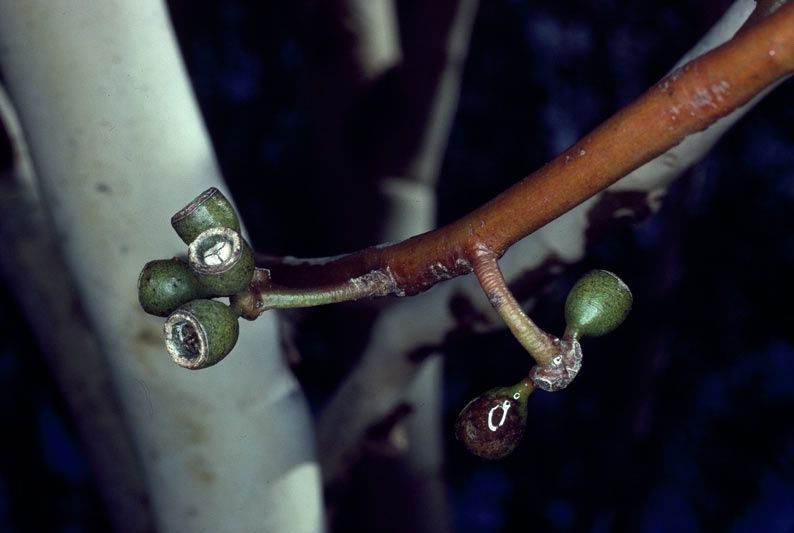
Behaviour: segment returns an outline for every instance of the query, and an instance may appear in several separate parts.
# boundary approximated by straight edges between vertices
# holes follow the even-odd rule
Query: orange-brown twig
[[[444,279],[471,272],[477,250],[488,250],[499,258],[511,245],[615,182],[626,174],[676,145],[689,135],[702,130],[748,101],[766,87],[794,71],[794,3],[788,3],[771,15],[745,28],[728,42],[671,73],[633,102],[543,167],[470,214],[449,225],[393,245],[370,248],[321,263],[264,261],[278,285],[305,289],[315,287],[329,288],[375,272],[389,281],[391,293],[401,295],[418,293]]]

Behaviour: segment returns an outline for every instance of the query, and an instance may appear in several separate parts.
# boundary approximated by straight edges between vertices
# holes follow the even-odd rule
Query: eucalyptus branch
[[[240,234],[240,225],[229,203],[215,190],[205,192],[171,219],[173,225],[190,249],[188,269],[177,259],[149,263],[138,281],[142,305],[155,314],[170,313],[166,322],[166,345],[174,361],[188,368],[201,368],[218,362],[232,349],[238,333],[237,317],[253,319],[268,309],[312,306],[376,296],[417,294],[444,280],[474,271],[491,304],[537,363],[518,385],[490,390],[463,408],[456,425],[456,437],[474,453],[486,458],[498,458],[511,451],[525,432],[527,397],[537,388],[555,392],[569,385],[582,367],[581,336],[606,334],[622,322],[633,302],[630,290],[616,275],[603,271],[591,271],[574,286],[566,303],[566,330],[560,339],[539,329],[524,313],[507,286],[497,262],[510,246],[619,180],[628,173],[673,148],[690,135],[703,131],[794,71],[794,5],[765,2],[756,9],[757,16],[726,43],[674,70],[647,92],[533,174],[468,215],[444,227],[394,244],[377,246],[335,258],[304,260],[258,257],[256,269],[250,248]],[[211,299],[220,296],[230,296],[229,307]]]
[[[271,278],[282,285],[303,288],[341,286],[348,280],[376,272],[393,282],[392,294],[400,296],[422,292],[442,280],[469,273],[478,250],[484,247],[501,256],[511,245],[618,180],[629,172],[681,142],[689,135],[707,128],[716,121],[747,102],[766,87],[794,72],[794,5],[786,4],[771,15],[740,32],[729,41],[669,74],[643,95],[543,167],[470,214],[446,226],[395,244],[375,247],[324,261],[264,260],[258,264],[270,270]]]
[[[397,301],[386,308],[357,365],[344,380],[318,418],[318,439],[325,485],[334,485],[347,476],[366,439],[367,429],[387,416],[405,399],[402,392],[419,373],[416,358],[409,356],[439,346],[447,333],[467,319],[450,313],[450,309],[461,306],[467,308],[468,318],[477,315],[476,327],[499,327],[494,321],[498,316],[481,296],[472,279],[460,277],[414,298]],[[533,279],[529,285],[525,280],[513,289],[518,300],[522,301],[539,284],[558,273],[557,269],[580,260],[588,243],[597,232],[591,224],[596,223],[600,227],[611,226],[617,212],[632,213],[632,220],[643,219],[659,209],[664,191],[670,183],[703,157],[719,138],[781,81],[769,86],[750,101],[702,132],[688,136],[683,142],[635,170],[604,191],[515,244],[498,262],[506,281]],[[750,13],[756,21],[769,14],[762,4],[780,3],[736,0],[719,21],[676,63],[679,67],[730,39],[746,22]],[[262,256],[259,264],[279,265],[279,258]],[[433,316],[432,322],[421,318]]]
[[[189,312],[178,306],[193,299],[186,295],[230,296],[233,313],[251,320],[268,309],[318,305],[373,296],[418,294],[441,280],[475,271],[496,309],[544,369],[556,351],[523,313],[505,286],[496,262],[508,247],[623,177],[627,173],[681,142],[686,136],[702,130],[754,97],[757,93],[794,70],[794,5],[787,4],[762,20],[747,27],[728,42],[675,70],[633,103],[626,107],[548,164],[470,214],[442,228],[394,244],[373,247],[344,256],[323,260],[293,261],[279,260],[250,283],[254,272],[249,247],[239,234],[239,223],[231,205],[216,191],[206,191],[173,217],[172,224],[190,248],[190,264],[197,280],[183,283],[182,293],[174,293],[166,278],[147,274],[152,264],[146,266],[139,281],[142,306],[182,314],[167,321],[170,352],[177,363],[193,368],[215,363],[227,353],[226,347],[210,357],[206,352],[214,343],[206,330],[196,339]],[[236,329],[230,329],[219,346],[227,346],[226,337],[236,337]],[[573,353],[565,347],[558,354]],[[549,385],[549,390],[557,390],[559,385]]]

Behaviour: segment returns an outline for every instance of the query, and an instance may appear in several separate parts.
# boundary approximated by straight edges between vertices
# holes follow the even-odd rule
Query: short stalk
[[[267,310],[311,307],[386,295],[393,293],[393,282],[387,273],[376,271],[336,284],[307,288],[292,288],[279,285],[271,281],[268,269],[256,268],[253,279],[247,290],[231,297],[230,304],[233,310],[241,317],[252,320]]]

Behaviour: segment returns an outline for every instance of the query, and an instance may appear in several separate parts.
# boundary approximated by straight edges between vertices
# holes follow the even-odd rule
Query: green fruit
[[[566,332],[574,338],[586,336],[601,336],[617,328],[623,321],[631,309],[633,298],[630,290],[626,284],[613,273],[603,270],[592,270],[579,279],[568,294],[565,306],[565,315],[567,326]]]
[[[205,291],[198,281],[196,276],[184,261],[175,258],[173,259],[157,260],[149,262],[145,265],[138,278],[138,296],[140,304],[146,313],[162,317],[167,316],[182,304],[191,300],[202,297]]]
[[[190,245],[200,233],[212,228],[228,228],[240,233],[240,224],[235,211],[228,199],[217,189],[213,187],[205,191],[171,218],[171,225],[186,244]]]
[[[199,282],[212,296],[229,296],[237,293],[247,288],[252,279],[254,268],[253,254],[250,247],[237,231],[227,228],[214,228],[201,232],[190,245],[188,257],[190,268],[194,271]]]
[[[216,364],[229,353],[237,342],[239,331],[238,318],[228,306],[215,300],[193,300],[173,312],[166,320],[164,327],[167,352],[178,365],[191,369],[200,369]]]
[[[455,425],[455,436],[470,452],[485,459],[499,459],[511,453],[519,443],[525,431],[527,420],[527,399],[534,389],[528,382],[522,382],[514,386],[494,388],[477,397],[466,405],[457,418]]]

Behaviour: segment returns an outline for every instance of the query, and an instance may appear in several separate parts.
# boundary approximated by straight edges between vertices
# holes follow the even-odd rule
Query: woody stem
[[[392,245],[370,248],[319,263],[274,260],[259,264],[271,269],[274,279],[281,285],[302,288],[337,286],[348,280],[372,274],[393,279],[391,294],[410,295],[424,291],[440,281],[471,272],[473,260],[468,253],[480,244],[499,257],[514,243],[614,183],[626,174],[675,146],[690,134],[701,131],[747,102],[765,88],[794,71],[794,2],[788,2],[772,14],[746,27],[727,42],[673,72],[546,165],[470,214],[444,227]]]

